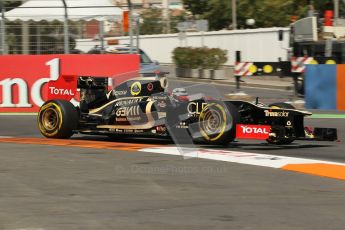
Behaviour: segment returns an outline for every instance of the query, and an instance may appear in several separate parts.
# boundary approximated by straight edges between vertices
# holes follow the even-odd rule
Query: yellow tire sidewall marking
[[[59,130],[61,130],[61,129],[63,118],[62,114],[61,109],[56,103],[50,102],[41,107],[38,114],[38,123],[40,131],[46,136],[52,136],[56,135]],[[41,113],[46,109],[51,107],[55,107],[56,111],[58,112],[59,118],[59,128],[57,129],[52,133],[47,133],[44,128],[41,124]]]
[[[226,128],[226,119],[227,117],[224,109],[221,105],[213,103],[211,104],[206,106],[203,110],[200,115],[199,120],[199,128],[202,135],[206,140],[211,141],[215,141],[219,139],[223,135]],[[204,112],[203,111],[206,111],[210,106],[213,106],[217,107],[220,111],[224,119],[222,125],[222,126],[219,133],[216,137],[212,138],[210,138],[206,132],[202,129],[201,124],[202,120],[204,116]]]

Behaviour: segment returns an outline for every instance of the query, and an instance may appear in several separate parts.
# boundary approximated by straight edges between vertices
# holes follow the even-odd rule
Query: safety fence
[[[2,47],[3,53],[10,54],[45,54],[64,53],[65,42],[64,33],[64,24],[58,21],[52,22],[9,22],[6,26],[6,34],[5,36],[6,42]],[[68,38],[69,46],[69,53],[82,53],[82,51],[76,49],[76,39],[85,38],[90,38],[98,41],[101,39],[99,33],[100,27],[98,21],[91,21],[89,22],[69,22],[69,40]],[[105,32],[104,37],[111,36],[119,36],[121,33],[121,24],[116,23],[107,26],[110,29]]]
[[[6,32],[3,36],[0,30],[0,35],[5,37],[6,43],[0,47],[0,52],[5,54],[47,54],[64,53],[64,27],[63,22],[56,21],[52,22],[44,22],[46,21],[36,22],[31,21],[29,22],[14,22],[6,21]],[[91,21],[69,22],[68,26],[69,28],[69,43],[70,53],[86,53],[94,47],[78,47],[82,49],[77,49],[76,44],[76,40],[85,39],[90,39],[99,45],[101,42],[100,28],[102,24],[95,20]],[[105,39],[109,37],[116,37],[128,35],[128,33],[123,31],[122,21],[108,21],[103,24],[104,35],[103,35]],[[141,34],[145,34],[145,31],[154,31],[155,34],[163,34],[166,30],[166,26],[164,21],[151,25],[155,28],[146,29],[145,25]],[[171,33],[176,32],[176,28],[170,28]],[[172,27],[178,21],[170,21]],[[133,28],[136,36],[137,25]],[[107,41],[103,45],[108,46]],[[110,45],[115,43],[110,42]]]
[[[81,53],[75,49],[76,43],[76,39],[87,38],[102,40],[106,37],[111,36],[119,36],[124,35],[122,18],[125,8],[116,7],[110,0],[93,0],[87,1],[65,0],[51,0],[47,1],[37,0],[27,0],[20,4],[10,6],[4,0],[0,4],[1,11],[0,30],[1,44],[0,48],[2,54],[43,54],[66,53]]]
[[[37,0],[31,0],[23,1],[24,3],[15,7],[5,7],[2,0],[0,3],[0,54],[45,54],[68,53],[86,53],[94,47],[76,49],[76,40],[85,39],[90,39],[99,43],[100,47],[106,46],[104,39],[110,37],[118,37],[130,35],[134,37],[140,34],[153,34],[174,33],[178,32],[176,27],[179,21],[184,20],[183,14],[177,13],[173,10],[168,11],[169,17],[163,17],[164,9],[146,8],[133,8],[126,4],[117,4],[117,1],[107,0],[90,0],[86,1],[74,0],[51,0],[47,1]],[[5,0],[5,2],[10,2],[10,0]]]

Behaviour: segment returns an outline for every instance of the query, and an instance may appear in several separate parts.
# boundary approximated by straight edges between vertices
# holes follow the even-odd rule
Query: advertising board
[[[59,89],[48,89],[48,82],[57,80],[61,75],[76,76],[88,76],[111,77],[117,85],[124,80],[138,76],[140,63],[139,56],[135,54],[103,55],[89,55],[10,55],[0,56],[0,113],[12,113],[37,112],[40,106],[47,100],[48,90],[56,91]],[[79,96],[77,91],[73,96],[72,102],[76,102]]]

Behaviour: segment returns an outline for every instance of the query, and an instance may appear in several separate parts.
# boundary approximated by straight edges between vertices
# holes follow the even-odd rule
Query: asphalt
[[[345,223],[345,181],[256,166],[192,158],[187,160],[181,156],[173,156],[131,151],[45,145],[41,144],[0,143],[0,229],[11,230],[110,229],[151,229],[235,229],[291,230],[322,229],[342,230]],[[305,142],[299,141],[289,146],[273,146],[255,141],[246,141],[236,142],[222,150],[230,150],[282,156],[289,156],[340,162],[345,163],[344,143],[345,123],[343,118],[324,118],[322,119],[306,119],[306,126],[338,127],[340,142]],[[0,115],[0,136],[29,137],[41,137],[37,129],[35,116],[12,116]],[[115,146],[119,143],[132,143],[174,145],[171,140],[123,138],[112,140],[105,137],[100,137],[77,135],[74,140],[91,140],[96,143],[104,140]],[[258,95],[266,102],[286,100],[290,94],[284,90],[247,88],[248,92]],[[232,90],[232,86],[211,84],[217,91],[209,93],[219,95]],[[170,84],[186,87],[190,90],[200,89],[178,81]],[[327,111],[313,111],[319,114]]]
[[[344,182],[340,181],[264,168],[197,159],[185,160],[180,157],[144,153],[31,145],[1,144],[0,157],[0,192],[0,229],[158,229],[323,229],[342,229],[345,222],[344,214],[345,208]]]

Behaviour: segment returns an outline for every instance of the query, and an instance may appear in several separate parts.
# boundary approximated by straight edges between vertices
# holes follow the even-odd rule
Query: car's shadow
[[[298,143],[294,143],[287,145],[277,145],[266,143],[248,143],[235,142],[231,143],[227,146],[212,146],[212,148],[218,149],[216,148],[227,149],[248,150],[267,151],[288,150],[304,149],[321,148],[331,147],[334,145],[326,144],[322,144]]]
[[[135,137],[128,135],[122,135],[110,137],[106,136],[88,135],[77,135],[70,139],[79,140],[97,141],[112,142],[130,143],[133,144],[142,144],[161,145],[173,145],[174,143],[170,138],[144,137]]]
[[[304,149],[323,148],[332,147],[335,145],[325,143],[321,144],[317,143],[317,144],[306,141],[306,143],[299,142],[286,145],[275,145],[267,143],[253,142],[245,142],[237,141],[229,143],[229,145],[225,146],[210,145],[200,144],[196,144],[186,143],[188,144],[178,143],[174,142],[172,139],[168,138],[146,137],[142,137],[122,136],[122,135],[114,137],[100,136],[87,136],[77,136],[72,139],[79,140],[90,140],[95,141],[116,142],[136,144],[146,144],[168,146],[179,146],[186,147],[207,148],[211,149],[234,150],[240,150],[245,151],[249,150],[254,151],[270,151],[289,150]]]

